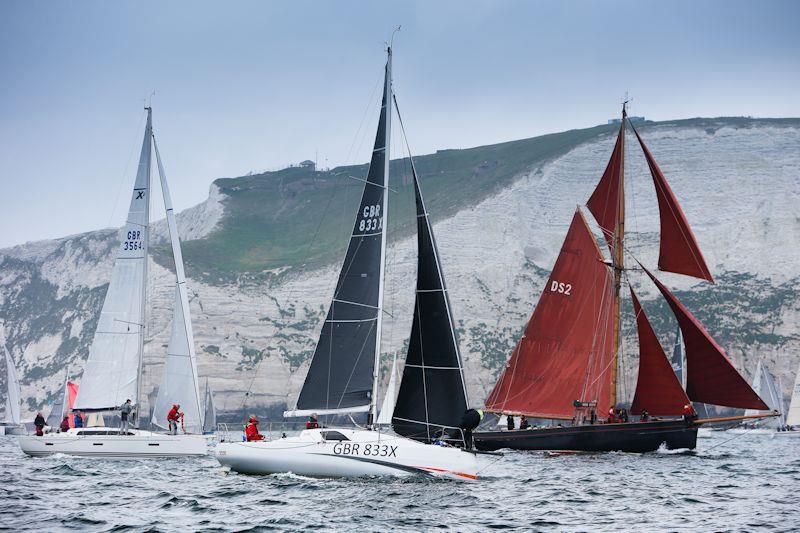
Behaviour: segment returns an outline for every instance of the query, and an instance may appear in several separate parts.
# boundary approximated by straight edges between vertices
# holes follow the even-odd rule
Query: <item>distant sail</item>
[[[723,350],[694,316],[652,273],[642,266],[645,272],[656,285],[668,303],[680,326],[683,335],[686,352],[687,372],[686,394],[692,401],[737,408],[751,408],[767,411],[768,407],[753,390],[735,368]]]
[[[621,123],[617,138],[611,157],[599,182],[586,204],[603,232],[606,241],[613,256],[615,248],[614,238],[615,232],[619,224],[624,223],[624,192],[622,184],[622,177],[624,169],[625,112],[623,108],[623,119]]]
[[[21,424],[21,396],[20,385],[15,365],[11,356],[8,351],[6,346],[3,345],[7,372],[6,382],[7,386],[5,405],[5,422],[11,424]]]
[[[654,183],[658,202],[660,218],[660,250],[658,264],[660,270],[691,276],[713,282],[713,278],[703,257],[695,237],[681,208],[675,195],[651,153],[636,129],[631,125],[646,158]]]
[[[637,326],[639,341],[640,360],[637,383],[633,401],[630,410],[634,414],[641,414],[644,409],[650,414],[660,416],[681,415],[684,407],[689,401],[648,320],[631,286],[630,290]]]
[[[773,377],[764,363],[763,360],[759,360],[753,382],[753,388],[768,406],[768,411],[777,411],[781,414],[778,416],[760,420],[756,422],[759,426],[777,428],[785,426],[785,418],[782,394],[777,387]],[[745,415],[751,415],[764,414],[759,410],[749,409],[745,411]]]
[[[387,387],[383,403],[382,404],[377,422],[378,425],[390,425],[395,406],[395,402],[397,393],[397,358],[395,354],[392,364],[389,381]]]
[[[284,416],[306,416],[310,414],[338,414],[370,411],[372,407],[376,356],[379,351],[384,264],[389,148],[388,142],[391,122],[391,51],[385,67],[384,89],[380,117],[368,173],[347,251],[328,312],[305,380],[294,410],[285,412]]]
[[[613,277],[579,208],[575,214],[557,260],[538,303],[514,352],[503,373],[486,401],[486,410],[545,418],[571,419],[575,412],[573,401],[598,401],[598,409],[604,412],[610,397],[613,355]]]
[[[800,365],[796,374],[794,385],[792,391],[789,408],[787,412],[786,424],[792,426],[800,426]]]
[[[213,392],[206,378],[205,397],[205,404],[204,409],[205,413],[204,418],[203,433],[211,433],[216,430],[217,422],[217,413],[215,405]]]
[[[671,360],[671,364],[677,378],[684,390],[686,385],[685,362],[685,356],[683,346],[682,334],[679,325],[676,329],[675,338]]]
[[[52,406],[51,410],[46,419],[46,425],[51,427],[58,428],[63,418],[68,412],[66,408],[68,401],[69,387],[68,389],[69,367],[65,373],[64,381],[61,390]]]
[[[151,422],[165,429],[169,426],[166,416],[173,404],[179,404],[184,415],[183,426],[188,433],[202,433],[204,425],[202,407],[200,397],[195,349],[184,266],[178,231],[167,180],[158,148],[154,138],[154,146],[166,213],[167,223],[176,273],[173,306],[173,318],[162,383],[159,388]]]
[[[128,399],[138,401],[140,360],[142,356],[145,312],[145,291],[147,260],[147,250],[149,239],[149,211],[151,167],[151,113],[149,109],[136,180],[132,193],[128,214],[112,271],[111,278],[84,369],[80,390],[74,408],[81,411],[115,410]]]
[[[457,428],[468,407],[462,362],[446,285],[429,214],[426,208],[417,174],[412,161],[412,175],[416,202],[418,255],[416,292],[411,334],[398,396],[392,419],[392,428],[400,435],[425,442],[431,441],[445,429]]]

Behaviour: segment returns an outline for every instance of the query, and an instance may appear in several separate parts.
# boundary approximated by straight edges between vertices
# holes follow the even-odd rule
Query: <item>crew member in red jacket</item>
[[[258,420],[255,415],[250,415],[249,422],[245,430],[246,439],[248,442],[255,441],[260,441],[264,439],[263,435],[260,434],[258,430]]]
[[[183,413],[180,412],[180,404],[173,404],[172,409],[168,412],[167,419],[169,425],[169,429],[172,435],[177,435],[178,421],[183,418]]]
[[[310,415],[309,419],[306,423],[306,428],[309,429],[316,429],[320,427],[317,415],[314,413]]]

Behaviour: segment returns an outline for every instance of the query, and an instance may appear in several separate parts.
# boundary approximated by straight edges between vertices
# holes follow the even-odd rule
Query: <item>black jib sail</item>
[[[379,349],[383,284],[389,143],[391,112],[391,51],[385,67],[384,91],[379,122],[370,165],[353,231],[333,297],[295,410],[285,412],[284,416],[305,416],[311,414],[338,414],[370,411],[374,403],[375,359]]]
[[[412,162],[412,173],[415,190],[418,240],[418,263],[416,296],[413,321],[407,356],[397,400],[392,418],[392,427],[398,434],[424,442],[434,441],[441,433],[457,427],[468,406],[461,359],[448,296],[430,220],[422,196],[417,175]]]

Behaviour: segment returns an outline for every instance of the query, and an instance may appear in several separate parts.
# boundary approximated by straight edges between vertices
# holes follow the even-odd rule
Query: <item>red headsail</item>
[[[80,386],[76,383],[69,381],[67,384],[67,405],[64,413],[70,413],[74,404]],[[68,421],[70,429],[74,427],[74,417],[70,416]]]
[[[624,162],[624,147],[625,121],[623,118],[615,146],[605,172],[586,205],[601,228],[613,257],[614,251],[614,237],[617,226],[623,222],[624,212],[624,198],[621,180]]]
[[[690,403],[647,318],[632,288],[630,288],[631,295],[637,326],[640,351],[640,362],[636,389],[630,411],[634,414],[641,414],[643,409],[654,415],[669,416],[682,414],[684,405]]]
[[[703,257],[698,244],[683,212],[670,186],[651,153],[634,127],[633,128],[647,161],[654,182],[659,208],[661,230],[659,259],[658,266],[660,270],[687,275],[706,280],[713,283],[713,278]]]
[[[687,395],[692,401],[744,409],[769,410],[767,406],[734,367],[722,348],[714,341],[704,327],[684,305],[657,279],[646,269],[642,267],[658,288],[670,306],[680,326],[686,350],[687,372]]]
[[[486,401],[487,410],[546,418],[569,419],[574,415],[573,401],[600,401],[598,408],[604,413],[609,396],[612,373],[610,366],[613,359],[613,281],[609,268],[605,265],[596,241],[579,209],[575,214],[557,260],[533,314],[502,375]]]

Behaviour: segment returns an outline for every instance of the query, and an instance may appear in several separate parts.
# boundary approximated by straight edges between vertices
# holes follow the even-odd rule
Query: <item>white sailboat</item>
[[[221,464],[241,473],[268,474],[287,472],[316,477],[392,476],[427,475],[464,480],[476,480],[479,469],[476,454],[459,447],[435,444],[444,429],[458,432],[458,421],[447,423],[428,419],[426,414],[412,420],[399,419],[397,407],[392,410],[393,428],[404,436],[379,432],[377,407],[386,239],[391,122],[393,98],[391,76],[392,51],[388,46],[381,112],[371,161],[358,213],[336,289],[302,390],[295,409],[284,413],[287,418],[312,415],[337,416],[368,413],[368,428],[312,428],[301,431],[299,435],[265,441],[243,442],[220,442],[215,454]],[[451,389],[438,387],[447,394],[442,398],[435,395],[437,387],[430,386],[430,397],[418,388],[403,405],[404,412],[420,405],[423,412],[433,402],[462,416],[467,407],[462,370],[456,344],[456,366],[428,367],[424,364],[410,364],[411,352],[407,359],[399,396],[404,397],[403,387],[412,381],[430,370],[454,376],[462,391],[453,394]],[[424,275],[434,273],[432,264],[424,271],[418,270],[417,307],[414,320],[420,315],[420,299],[428,297],[443,305],[446,297],[427,215],[422,205],[415,173],[415,189],[417,193],[418,227],[428,228],[425,234],[418,235],[421,261],[435,261],[438,287],[420,292],[420,283],[429,281]],[[432,333],[436,339],[456,339],[447,303],[447,325],[443,325],[441,313]],[[418,339],[412,331],[411,351],[419,346]]]
[[[800,367],[799,365],[792,390],[792,393],[783,431],[779,431],[774,435],[782,437],[800,437]]]
[[[771,411],[779,412],[778,416],[753,421],[738,427],[728,430],[729,433],[745,433],[755,435],[766,435],[771,436],[786,425],[782,395],[776,384],[772,375],[763,360],[759,360],[753,380],[752,387],[763,400],[769,408],[769,411],[760,411],[751,409],[745,410],[745,416],[759,414]]]
[[[141,380],[146,318],[147,267],[150,230],[150,205],[152,149],[156,144],[152,128],[152,110],[148,106],[146,127],[138,169],[127,218],[105,299],[73,409],[92,415],[117,411],[129,398],[138,410],[141,397]],[[59,453],[70,455],[106,458],[187,457],[206,455],[206,440],[199,434],[166,435],[138,429],[138,421],[137,428],[127,430],[95,427],[74,428],[64,433],[53,433],[42,436],[22,436],[19,441],[22,451],[31,456],[44,456]],[[183,270],[183,266],[175,221],[163,168],[156,148],[163,193],[177,274],[175,308],[165,373],[166,387],[181,402],[191,426],[197,420],[198,433],[202,425],[196,369]]]
[[[21,435],[25,433],[25,427],[21,421],[21,396],[19,380],[17,375],[16,368],[5,344],[3,345],[7,372],[6,384],[5,417],[4,422],[0,422],[0,435]]]

